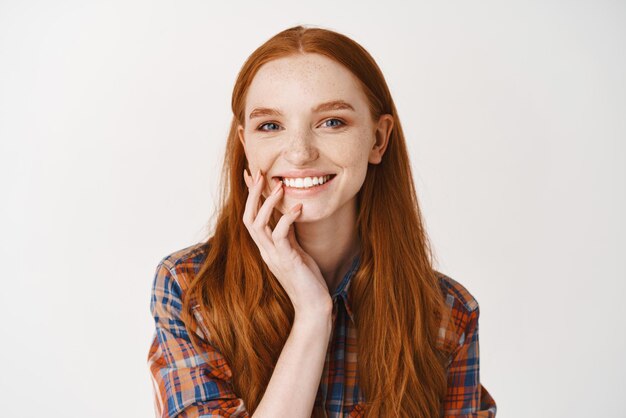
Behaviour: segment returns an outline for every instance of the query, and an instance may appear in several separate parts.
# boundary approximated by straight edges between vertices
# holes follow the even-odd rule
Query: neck
[[[330,293],[332,294],[343,277],[347,272],[353,259],[357,254],[360,248],[356,226],[356,200],[353,199],[337,211],[332,217],[318,221],[295,223],[295,231],[298,242],[304,251],[310,255],[318,265],[327,284]]]

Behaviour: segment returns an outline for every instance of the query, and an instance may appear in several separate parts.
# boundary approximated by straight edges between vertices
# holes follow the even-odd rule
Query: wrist
[[[294,320],[299,318],[300,319],[310,321],[320,320],[332,318],[333,304],[332,298],[329,296],[317,301],[308,300],[305,304],[293,303],[295,315]]]
[[[332,327],[332,315],[333,307],[332,300],[329,299],[329,302],[314,308],[295,310],[294,321],[293,327],[304,332],[311,332],[318,335],[325,332],[330,336],[330,332]]]

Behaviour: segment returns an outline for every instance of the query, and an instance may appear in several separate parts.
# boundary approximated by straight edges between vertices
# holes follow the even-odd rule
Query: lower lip
[[[336,177],[336,175],[322,185],[313,186],[309,188],[298,188],[286,186],[283,182],[283,187],[285,196],[302,197],[306,197],[315,195],[324,191],[328,189],[333,181]]]

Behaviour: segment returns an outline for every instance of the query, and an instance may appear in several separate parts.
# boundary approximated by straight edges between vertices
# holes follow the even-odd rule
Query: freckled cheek
[[[369,151],[367,147],[367,140],[359,139],[345,144],[345,146],[339,147],[328,154],[332,156],[331,158],[337,162],[337,164],[346,168],[356,169],[360,169],[365,166],[366,168],[369,154]]]
[[[360,170],[364,164],[365,156],[358,152],[354,152],[343,155],[334,157],[337,164],[347,169],[352,170]]]
[[[251,167],[253,167],[256,169],[260,168],[261,170],[266,171],[271,168],[271,166],[276,158],[277,154],[276,150],[272,149],[268,147],[258,146],[252,146],[247,149],[246,156]]]
[[[276,168],[275,165],[277,154],[275,150],[268,147],[259,146],[261,147],[248,147],[246,155],[252,174],[254,176],[259,168],[264,174]],[[269,195],[275,181],[265,175],[265,185],[262,193],[265,198]]]

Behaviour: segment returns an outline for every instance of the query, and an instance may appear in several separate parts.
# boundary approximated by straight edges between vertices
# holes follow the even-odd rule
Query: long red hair
[[[444,304],[436,273],[431,264],[433,256],[423,225],[404,137],[395,106],[381,70],[367,51],[348,37],[326,29],[297,26],[278,33],[253,52],[240,70],[232,95],[233,119],[228,137],[222,176],[222,195],[213,235],[207,242],[205,262],[185,293],[183,304],[183,318],[189,329],[196,327],[200,318],[214,345],[222,353],[231,368],[233,389],[245,402],[248,412],[253,413],[262,398],[293,322],[294,310],[289,298],[262,259],[242,220],[247,194],[242,172],[248,166],[244,151],[237,135],[237,124],[245,125],[244,109],[246,93],[258,69],[269,61],[294,54],[317,53],[339,62],[356,76],[368,99],[373,121],[385,113],[393,115],[394,123],[387,149],[380,164],[369,166],[364,183],[357,197],[357,227],[361,244],[361,262],[350,288],[358,340],[367,342],[358,346],[359,385],[366,400],[365,411],[368,417],[439,417],[446,386],[445,354],[436,345],[438,327]],[[203,343],[190,331],[195,346],[201,351]],[[269,224],[274,227],[276,220],[275,216]]]

